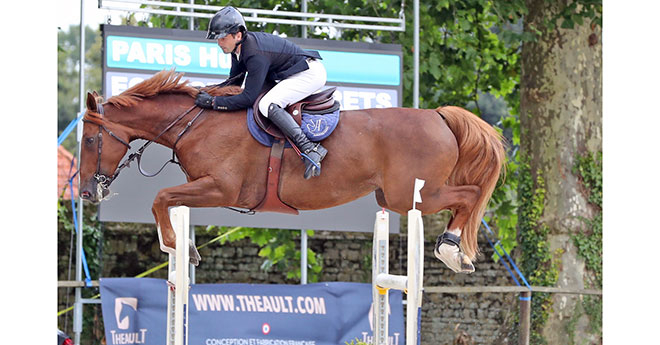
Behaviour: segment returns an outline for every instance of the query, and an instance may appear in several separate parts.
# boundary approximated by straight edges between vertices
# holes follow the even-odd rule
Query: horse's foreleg
[[[476,237],[476,234],[464,234],[463,230],[470,217],[471,214],[476,205],[480,192],[480,188],[476,186],[443,186],[435,195],[431,196],[431,201],[427,198],[423,200],[441,209],[450,209],[453,214],[451,219],[444,233],[439,236],[436,242],[434,254],[439,259],[455,272],[462,273],[471,273],[475,270],[470,258],[461,251],[461,238],[466,235]]]
[[[157,195],[153,204],[152,209],[157,226],[161,250],[167,253],[175,254],[176,242],[176,237],[169,218],[169,207],[177,206],[200,207],[208,207],[220,205],[221,194],[215,182],[211,177],[204,177],[185,184],[160,190]],[[191,243],[190,252],[190,262],[196,265],[201,258],[193,243]]]

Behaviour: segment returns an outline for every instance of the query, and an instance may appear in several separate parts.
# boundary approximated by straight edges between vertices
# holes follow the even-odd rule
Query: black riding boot
[[[326,149],[318,143],[311,142],[305,135],[300,127],[288,112],[275,104],[270,104],[268,112],[268,119],[280,129],[284,135],[291,139],[301,152],[306,159],[304,160],[305,168],[304,178],[308,179],[314,176],[319,176],[321,172],[321,162],[327,153]]]

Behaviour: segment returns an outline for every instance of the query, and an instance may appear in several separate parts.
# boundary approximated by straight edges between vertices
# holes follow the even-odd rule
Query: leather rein
[[[99,124],[84,118],[82,121],[99,125],[98,144],[98,151],[97,168],[93,177],[99,186],[104,190],[108,190],[110,185],[124,168],[129,167],[131,162],[137,159],[138,170],[144,177],[153,177],[157,175],[164,169],[167,164],[172,163],[179,165],[188,178],[188,174],[180,163],[176,158],[176,154],[175,149],[176,145],[182,137],[203,112],[205,109],[201,108],[194,117],[178,135],[172,147],[172,157],[169,161],[165,162],[157,172],[150,174],[143,170],[141,166],[141,157],[145,150],[149,145],[157,140],[168,131],[182,119],[196,108],[195,104],[181,114],[153,139],[148,141],[144,144],[135,152],[129,155],[124,162],[119,165],[111,177],[101,173],[101,157],[103,142],[103,131],[107,132],[109,135],[124,145],[130,150],[131,148],[130,144],[115,134],[102,124]],[[97,113],[102,117],[104,114],[103,105],[97,102]]]

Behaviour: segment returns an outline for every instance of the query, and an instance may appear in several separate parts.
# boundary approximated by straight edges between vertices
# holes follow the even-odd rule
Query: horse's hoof
[[[198,266],[200,261],[201,261],[201,257],[194,243],[190,242],[189,251],[189,258],[190,264],[193,264],[194,266]]]
[[[470,259],[466,255],[461,252],[458,253],[461,255],[461,271],[458,273],[472,273],[476,270],[473,264]]]
[[[449,268],[456,273],[471,273],[475,271],[474,266],[471,261],[466,255],[461,252],[457,246],[451,244],[443,243],[434,251],[435,256],[445,264]]]

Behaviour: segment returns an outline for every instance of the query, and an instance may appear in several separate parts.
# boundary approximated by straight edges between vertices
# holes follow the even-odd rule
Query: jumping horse
[[[416,206],[425,215],[449,209],[452,215],[446,230],[461,236],[440,245],[454,248],[452,254],[441,257],[436,243],[436,256],[456,272],[470,272],[474,270],[471,262],[478,254],[477,233],[483,214],[503,168],[505,153],[502,136],[491,126],[467,110],[452,105],[434,109],[387,108],[341,111],[340,120],[334,132],[321,143],[330,151],[323,162],[322,175],[308,180],[303,179],[304,164],[293,150],[284,150],[280,174],[279,197],[284,203],[298,210],[313,210],[327,208],[347,203],[375,191],[377,202],[380,206],[405,215],[410,207],[415,177],[427,181],[421,192],[423,203]],[[175,235],[169,219],[168,208],[181,205],[192,207],[233,207],[252,209],[264,199],[270,148],[260,144],[250,134],[246,126],[246,110],[222,112],[195,108],[194,100],[200,89],[189,86],[187,81],[181,81],[182,74],[166,69],[104,102],[96,93],[88,93],[84,118],[80,171],[80,196],[85,200],[97,203],[109,194],[109,185],[129,162],[119,165],[134,139],[143,139],[156,142],[172,149],[188,179],[186,184],[160,189],[151,208],[159,231],[162,251],[171,252],[175,249]],[[240,93],[239,86],[201,88],[214,96]]]

